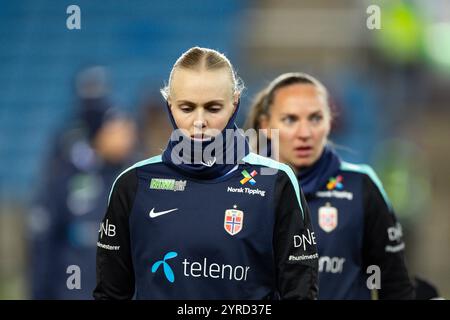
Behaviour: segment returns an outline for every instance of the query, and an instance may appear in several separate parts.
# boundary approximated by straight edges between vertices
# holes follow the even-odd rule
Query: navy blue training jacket
[[[310,168],[298,177],[306,198],[311,214],[318,245],[319,256],[319,299],[371,299],[371,289],[377,289],[379,299],[414,299],[414,289],[406,268],[402,228],[395,215],[391,204],[378,177],[370,166],[362,164],[353,164],[342,161],[331,147],[327,146],[319,160]]]
[[[138,163],[122,173],[113,185],[107,211],[100,228],[97,246],[97,285],[93,296],[98,299],[214,299],[316,299],[318,259],[315,234],[311,226],[310,214],[296,177],[289,167],[273,160],[249,152],[242,162],[224,175],[214,179],[194,179],[167,165],[157,156]]]

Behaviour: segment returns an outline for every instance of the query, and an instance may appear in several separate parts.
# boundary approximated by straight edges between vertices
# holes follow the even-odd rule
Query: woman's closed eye
[[[193,106],[185,105],[180,105],[179,107],[181,111],[186,112],[184,113],[189,113],[193,111],[194,109],[194,107]]]
[[[206,109],[208,112],[214,113],[217,113],[222,110],[223,106],[219,105],[210,105],[212,106],[207,106]]]

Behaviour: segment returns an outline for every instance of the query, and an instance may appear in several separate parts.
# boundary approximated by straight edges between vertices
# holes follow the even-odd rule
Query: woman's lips
[[[312,152],[313,152],[313,148],[309,146],[305,146],[303,147],[298,147],[294,149],[294,153],[296,157],[307,157],[311,156]]]

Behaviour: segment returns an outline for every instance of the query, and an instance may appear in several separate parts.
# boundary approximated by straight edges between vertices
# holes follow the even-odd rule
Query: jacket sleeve
[[[318,254],[316,244],[315,235],[311,225],[310,213],[302,191],[296,179],[295,181],[298,192],[298,197],[292,181],[285,172],[279,172],[275,189],[275,199],[276,217],[273,242],[276,272],[276,278],[277,288],[280,295],[281,299],[317,299],[318,291]]]
[[[408,274],[405,262],[404,253],[404,249],[405,245],[402,238],[402,229],[396,218],[389,201],[385,196],[381,184],[377,186],[370,177],[365,175],[364,180],[364,195],[365,215],[363,245],[363,262],[364,272],[370,266],[375,266],[379,267],[380,273],[380,288],[378,290],[378,299],[414,299],[414,291],[413,286]]]
[[[106,214],[100,226],[97,247],[96,270],[97,284],[94,290],[93,295],[96,300],[110,299],[119,300],[132,299],[135,289],[135,280],[131,254],[130,243],[129,216],[132,208],[137,188],[138,181],[135,168],[120,176],[113,187]]]

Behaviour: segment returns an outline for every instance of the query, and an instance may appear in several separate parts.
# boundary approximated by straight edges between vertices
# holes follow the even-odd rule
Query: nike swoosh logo
[[[154,208],[152,208],[149,214],[150,217],[153,218],[169,213],[175,211],[179,209],[177,208],[173,209],[164,211],[157,212],[153,211],[156,209]]]

